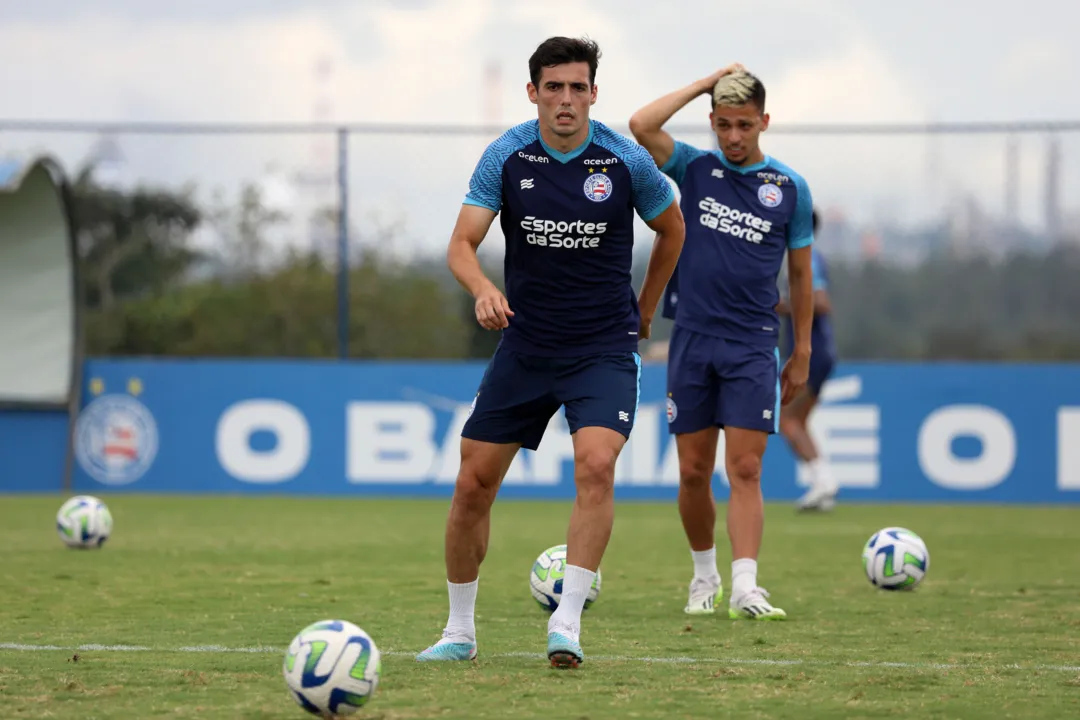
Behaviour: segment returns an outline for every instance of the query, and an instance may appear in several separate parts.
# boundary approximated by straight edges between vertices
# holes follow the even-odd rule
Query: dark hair
[[[819,222],[819,215],[816,208],[812,210],[812,229],[815,234],[818,230]]]
[[[594,84],[596,72],[601,53],[597,43],[586,38],[579,39],[558,36],[549,38],[539,45],[530,58],[529,63],[530,79],[534,85],[539,85],[541,73],[544,67],[552,67],[557,65],[582,62],[588,63],[590,85]]]
[[[763,83],[758,77],[748,72],[739,73],[745,80],[749,80],[749,97],[747,97],[745,102],[749,103],[753,103],[762,114],[765,112],[766,91]],[[710,94],[713,110],[716,108],[715,96]]]

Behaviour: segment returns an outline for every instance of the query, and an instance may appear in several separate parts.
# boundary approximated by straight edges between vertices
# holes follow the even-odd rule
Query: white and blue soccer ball
[[[113,518],[106,504],[96,497],[81,495],[68,499],[58,511],[56,518],[57,531],[61,539],[68,547],[85,549],[101,547],[110,536],[113,528]]]
[[[372,638],[358,626],[344,620],[325,620],[308,625],[290,643],[283,664],[283,674],[290,693],[302,708],[315,715],[327,718],[351,715],[357,712],[372,698],[378,684],[381,672],[381,655]]]
[[[930,558],[925,542],[915,533],[907,529],[899,527],[887,527],[873,534],[864,547],[862,556],[864,569],[868,578],[872,584],[879,588],[888,590],[913,589],[922,581],[929,568]]]
[[[542,608],[553,612],[558,606],[561,598],[563,581],[566,569],[566,545],[562,544],[548,548],[535,561],[530,572],[529,582],[532,595]],[[601,590],[602,576],[598,567],[596,576],[583,607],[588,608],[597,600]]]

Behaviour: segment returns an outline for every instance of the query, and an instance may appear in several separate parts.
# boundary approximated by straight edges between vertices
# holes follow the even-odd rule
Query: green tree
[[[72,187],[73,211],[80,251],[80,271],[84,281],[85,295],[84,300],[88,307],[109,309],[119,300],[148,293],[161,293],[181,280],[199,255],[188,247],[189,236],[200,222],[200,214],[188,195],[140,188],[130,193],[99,187],[93,182],[92,167],[87,167],[78,174]]]

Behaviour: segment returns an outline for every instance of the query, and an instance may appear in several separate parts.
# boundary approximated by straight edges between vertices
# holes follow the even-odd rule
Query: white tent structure
[[[12,477],[38,466],[38,471],[50,476],[56,472],[30,460],[39,453],[57,459],[64,457],[63,476],[41,483],[52,488],[69,487],[72,467],[71,430],[78,411],[83,356],[75,231],[69,186],[59,164],[46,156],[25,160],[0,160],[0,417],[7,437],[0,439],[0,456],[5,458],[0,475]],[[12,483],[0,476],[0,488]]]
[[[0,404],[66,408],[70,402],[76,372],[78,325],[74,231],[63,172],[57,164],[47,157],[27,162],[0,162],[0,339]]]

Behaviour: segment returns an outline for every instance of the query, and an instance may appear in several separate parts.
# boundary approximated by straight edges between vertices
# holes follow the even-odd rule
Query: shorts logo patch
[[[666,401],[666,408],[667,420],[670,425],[677,417],[677,413],[678,413],[676,404],[672,398],[668,397]]]

